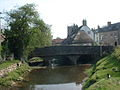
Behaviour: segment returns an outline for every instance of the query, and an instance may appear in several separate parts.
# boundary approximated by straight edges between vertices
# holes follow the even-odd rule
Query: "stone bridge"
[[[80,58],[80,56],[84,55],[88,56],[87,55],[95,56],[99,56],[100,57],[104,55],[112,52],[113,51],[113,47],[111,46],[49,46],[51,47],[37,48],[32,52],[31,57],[41,57],[43,58],[48,57],[48,58],[56,56],[68,56],[66,57],[70,59],[68,60],[71,60],[75,65],[77,62],[78,58]]]

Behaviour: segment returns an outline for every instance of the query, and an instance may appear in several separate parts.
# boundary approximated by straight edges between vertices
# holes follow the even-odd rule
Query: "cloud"
[[[51,25],[52,25],[52,30],[54,38],[58,37],[65,38],[67,35],[67,25],[71,24],[72,23],[78,24],[80,26],[82,24],[82,20],[85,19],[87,19],[88,25],[90,28],[97,27],[98,23],[101,26],[106,25],[107,20],[108,21],[112,21],[112,23],[119,22],[120,18],[120,14],[119,12],[120,4],[119,6],[120,1],[118,0],[1,0],[0,3],[0,10],[5,9],[10,9],[14,7],[12,6],[19,5],[24,5],[26,3],[34,3],[38,5],[37,9],[39,12],[42,19],[47,23]],[[8,6],[10,7],[5,7]]]

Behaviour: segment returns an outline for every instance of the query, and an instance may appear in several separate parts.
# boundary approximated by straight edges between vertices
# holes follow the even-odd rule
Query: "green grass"
[[[42,58],[38,57],[34,57],[32,58],[27,62],[42,62],[44,60]]]
[[[87,72],[89,76],[87,80],[83,85],[83,88],[86,90],[120,90],[120,61],[112,55],[110,55],[106,57],[97,62],[92,68],[86,71]],[[110,74],[111,76],[111,78],[107,78],[107,74]]]
[[[0,85],[6,86],[10,86],[14,83],[13,82],[19,81],[20,80],[20,76],[21,77],[27,72],[29,72],[27,71],[31,69],[30,68],[27,64],[23,64],[15,70],[9,73],[8,72],[8,76],[7,74],[4,78],[0,78]]]
[[[108,79],[101,79],[89,87],[90,88],[84,89],[87,90],[120,90],[120,85],[119,81],[120,83],[120,78],[118,77],[112,77]]]
[[[0,64],[0,69],[4,69],[12,65],[12,64],[20,62],[19,60],[8,60],[10,61],[6,61]]]

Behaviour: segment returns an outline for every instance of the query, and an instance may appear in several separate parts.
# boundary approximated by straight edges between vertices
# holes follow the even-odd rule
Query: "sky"
[[[67,36],[67,26],[69,26],[73,24],[78,24],[76,25],[81,26],[82,24],[82,20],[85,19],[87,20],[87,25],[91,28],[97,28],[98,24],[101,27],[107,25],[107,22],[110,21],[112,22],[110,23],[115,23],[120,22],[120,0],[0,0],[0,12],[4,11],[8,11],[12,9],[15,9],[15,6],[21,6],[26,4],[27,3],[33,3],[37,5],[37,7],[36,8],[40,15],[41,19],[43,19],[47,24],[52,25],[51,30],[53,37],[54,38],[58,37],[62,38],[66,38]]]

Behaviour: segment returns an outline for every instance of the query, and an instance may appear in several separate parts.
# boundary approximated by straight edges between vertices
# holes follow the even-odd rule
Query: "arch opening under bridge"
[[[65,58],[60,61],[63,63],[76,64],[84,64],[96,61],[94,59],[108,54],[112,52],[114,48],[111,46],[50,46],[52,47],[37,48],[31,53],[30,58],[33,57],[39,57],[44,58],[45,62],[48,62],[53,59],[53,58],[58,56],[62,58],[64,57]],[[63,60],[63,62],[61,61]]]

